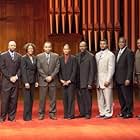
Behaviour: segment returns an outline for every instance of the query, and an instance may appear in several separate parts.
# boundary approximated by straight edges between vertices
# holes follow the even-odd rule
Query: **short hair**
[[[105,39],[101,39],[100,42],[106,42],[104,43],[108,44],[108,41]]]
[[[12,40],[10,41],[9,41],[8,45],[13,44],[17,45],[16,44],[16,42]]]
[[[62,47],[65,48],[63,47],[68,46],[69,50],[70,49],[70,45],[68,44],[66,44]]]
[[[36,45],[32,43],[26,43],[24,46],[25,51],[26,49],[26,53],[28,51],[28,47],[31,46],[32,46],[34,51],[35,51]]]
[[[84,46],[87,47],[87,43],[85,41],[81,41],[80,44],[80,46]]]
[[[124,43],[127,43],[127,39],[126,41],[125,37],[119,37],[119,40],[122,39],[126,42]]]
[[[44,48],[45,44],[50,44],[51,48],[52,47],[52,43],[50,41],[46,41],[43,46]]]

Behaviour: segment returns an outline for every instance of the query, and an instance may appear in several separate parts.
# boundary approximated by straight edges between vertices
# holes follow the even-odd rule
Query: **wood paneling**
[[[70,43],[72,46],[72,52],[74,53],[78,51],[78,45],[81,39],[83,39],[87,41],[89,45],[89,49],[96,52],[99,48],[99,41],[101,38],[105,38],[108,40],[111,50],[116,50],[118,46],[118,39],[120,35],[125,36],[128,41],[129,46],[134,52],[136,49],[135,44],[137,37],[140,37],[140,0],[91,0],[0,0],[0,51],[4,51],[7,49],[7,45],[10,40],[15,40],[17,43],[17,51],[24,54],[23,45],[28,42],[34,42],[37,46],[37,53],[42,52],[42,47],[45,41],[48,40],[52,41],[54,47],[54,51],[61,53],[62,47],[64,43]],[[53,20],[50,19],[53,18]]]

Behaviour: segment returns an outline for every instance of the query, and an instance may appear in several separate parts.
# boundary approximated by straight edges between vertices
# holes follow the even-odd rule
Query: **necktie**
[[[11,57],[13,61],[14,59],[14,53],[11,53]]]
[[[47,62],[49,65],[49,61],[50,59],[49,55],[48,53],[46,57],[47,58]]]
[[[117,62],[118,62],[122,53],[121,50],[120,50],[117,57]]]
[[[33,58],[31,56],[30,59],[33,65]]]

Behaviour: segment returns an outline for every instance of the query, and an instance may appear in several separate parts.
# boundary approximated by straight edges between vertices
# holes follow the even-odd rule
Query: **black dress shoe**
[[[81,115],[81,114],[75,117],[76,118],[81,118],[85,117],[85,115]]]
[[[38,120],[43,120],[44,118],[44,116],[39,116]]]
[[[69,117],[66,119],[70,120],[75,118],[73,115],[72,117]]]
[[[117,117],[124,117],[125,115],[121,113],[117,115],[115,116]]]
[[[133,118],[133,115],[128,114],[122,117],[125,119]]]
[[[56,116],[50,116],[50,119],[55,120],[57,120]]]
[[[0,118],[0,123],[1,123],[5,122],[5,119]]]
[[[25,121],[31,121],[33,119],[22,119]]]
[[[113,117],[111,116],[107,116],[103,117],[103,119],[111,119]]]
[[[9,119],[8,117],[8,121],[12,122],[16,122],[16,119]]]
[[[85,115],[85,119],[90,119],[92,117],[89,115]]]

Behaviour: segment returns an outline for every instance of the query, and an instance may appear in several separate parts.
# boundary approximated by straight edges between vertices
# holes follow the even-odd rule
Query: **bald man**
[[[16,46],[16,42],[14,41],[10,41],[8,45],[8,51],[5,52],[1,54],[0,66],[2,74],[2,86],[1,103],[1,115],[0,122],[4,122],[5,121],[7,116],[9,121],[15,121],[16,112],[17,108],[18,90],[18,83],[20,75],[20,71],[21,55],[16,52],[15,53]]]
[[[115,80],[118,92],[118,96],[121,108],[120,113],[119,112],[118,117],[121,117],[125,119],[132,118],[133,116],[133,78],[134,60],[134,53],[127,47],[127,43],[125,38],[124,37],[120,37],[119,40],[119,50],[116,51],[116,61],[115,76]]]
[[[56,117],[56,93],[57,79],[57,75],[59,71],[60,64],[59,59],[59,55],[55,53],[52,52],[52,46],[51,42],[47,42],[49,41],[45,42],[43,47],[44,51],[43,53],[37,55],[37,67],[39,75],[39,83],[40,93],[39,114],[39,120],[43,120],[45,116],[46,97],[47,93],[48,93],[50,101],[50,105],[49,114],[50,119],[54,120],[58,119]]]
[[[83,42],[80,42],[80,47],[79,45],[80,52],[76,56],[78,62],[77,81],[77,86],[79,90],[78,94],[77,92],[78,107],[79,105],[80,116],[78,117],[85,117],[85,119],[89,119],[91,118],[92,100],[92,96],[91,92],[94,80],[95,80],[96,70],[97,66],[96,65],[96,61],[94,55],[87,51],[87,45],[85,41],[81,41]]]

